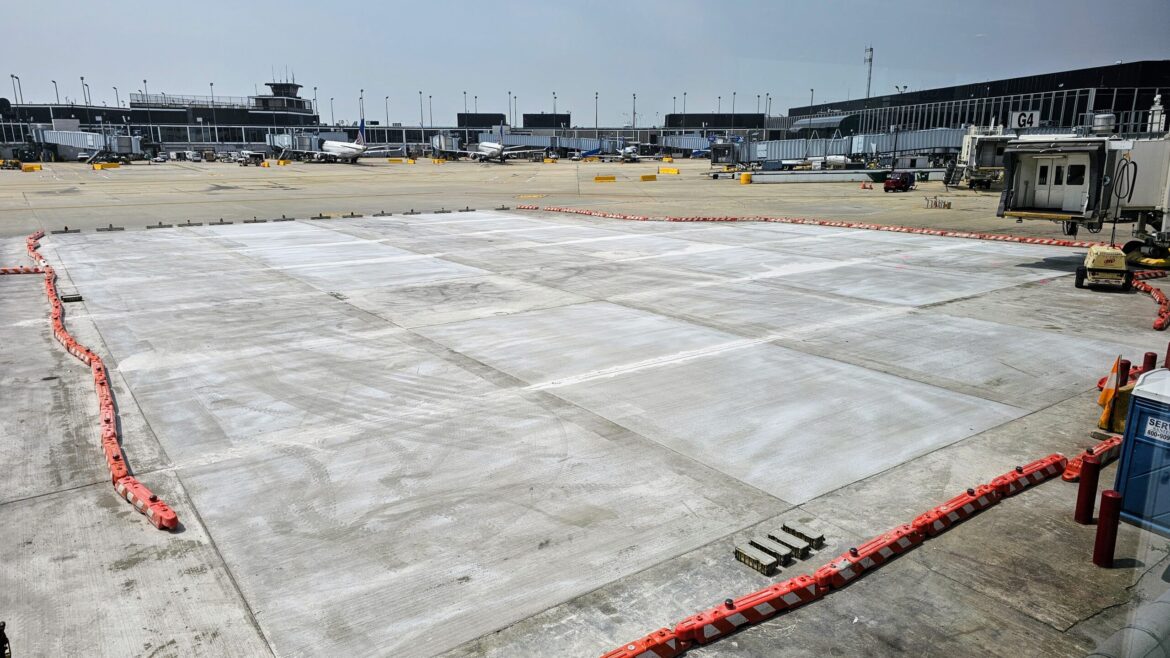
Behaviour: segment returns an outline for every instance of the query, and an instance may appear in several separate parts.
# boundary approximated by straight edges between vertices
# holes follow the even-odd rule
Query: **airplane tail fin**
[[[354,141],[359,145],[363,146],[366,144],[365,133],[365,121],[363,116],[360,121],[357,139]]]

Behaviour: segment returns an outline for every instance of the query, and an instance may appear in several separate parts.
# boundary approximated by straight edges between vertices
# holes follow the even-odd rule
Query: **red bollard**
[[[1083,525],[1090,525],[1093,521],[1093,514],[1099,481],[1100,469],[1100,462],[1098,457],[1092,454],[1088,454],[1083,457],[1079,484],[1074,513],[1074,522]]]
[[[1117,534],[1120,518],[1121,494],[1114,490],[1107,490],[1102,492],[1097,530],[1092,560],[1095,565],[1105,568],[1111,568],[1113,564]]]
[[[1129,374],[1131,367],[1131,362],[1127,360],[1123,359],[1119,361],[1117,385],[1119,389],[1129,383]]]
[[[1142,372],[1149,372],[1157,368],[1157,354],[1153,352],[1146,352],[1143,359]]]

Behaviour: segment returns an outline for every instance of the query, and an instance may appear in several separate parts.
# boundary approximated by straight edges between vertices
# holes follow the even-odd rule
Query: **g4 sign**
[[[1011,116],[1010,127],[1014,129],[1019,129],[1032,128],[1037,126],[1039,122],[1038,111],[1025,111],[1023,112],[1014,112]]]

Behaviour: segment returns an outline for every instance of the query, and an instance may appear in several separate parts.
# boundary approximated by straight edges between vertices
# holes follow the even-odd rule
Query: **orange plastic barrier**
[[[784,611],[818,599],[823,594],[812,577],[802,575],[733,600],[729,599],[719,606],[686,618],[675,627],[674,632],[678,639],[688,643],[693,642],[705,644],[734,631],[741,626],[757,623]]]
[[[132,476],[126,476],[115,482],[115,491],[128,501],[153,524],[160,529],[172,529],[178,526],[178,516],[145,486]]]
[[[894,232],[958,238],[1082,248],[1107,244],[1100,242],[1095,242],[983,233],[891,225],[882,225],[858,222],[797,217],[738,216],[662,217],[655,217],[552,206],[516,206],[520,210],[539,210],[635,221],[696,222],[762,222],[795,224]],[[1167,322],[1170,322],[1170,306],[1167,310]],[[1139,283],[1135,282],[1134,287],[1138,289]]]
[[[826,591],[831,588],[842,588],[854,578],[867,571],[882,565],[896,555],[903,553],[922,543],[925,538],[924,534],[912,524],[904,524],[857,547],[850,550],[814,572],[814,578],[818,587]]]
[[[951,527],[975,515],[999,501],[999,495],[994,487],[987,484],[972,488],[912,520],[911,525],[921,533],[931,537],[937,536]]]
[[[176,513],[129,473],[121,446],[117,423],[117,415],[108,373],[101,358],[87,347],[78,342],[67,330],[63,321],[64,311],[57,287],[55,271],[39,253],[39,240],[45,236],[43,230],[26,237],[26,249],[29,255],[38,265],[37,272],[45,274],[44,287],[50,306],[50,317],[54,336],[69,353],[90,367],[99,403],[102,448],[111,476],[111,480],[118,494],[127,499],[159,529],[171,529],[177,527],[178,519]]]
[[[15,267],[0,267],[0,275],[31,274],[38,274],[44,272],[39,267],[17,266]]]
[[[903,553],[1000,501],[1002,496],[1012,495],[1063,472],[1067,462],[1062,455],[1055,453],[995,478],[989,485],[979,485],[917,517],[912,523],[901,525],[850,550],[814,572],[812,576],[802,575],[736,599],[727,599],[723,604],[688,617],[675,626],[673,633],[665,628],[635,642],[605,654],[602,658],[648,658],[679,655],[693,644],[707,644],[726,636],[747,625],[758,623],[792,608],[817,600]]]
[[[1022,466],[1018,466],[1012,471],[991,480],[991,485],[1002,499],[1016,494],[1027,488],[1041,483],[1062,473],[1067,465],[1067,459],[1059,453],[1053,453],[1052,455],[1039,459]]]
[[[1156,330],[1163,330],[1170,326],[1170,300],[1161,290],[1150,285],[1141,280],[1135,280],[1133,283],[1133,288],[1150,295],[1158,306],[1157,316],[1152,326]],[[1146,276],[1142,278],[1158,278]],[[1164,276],[1164,273],[1158,273]]]
[[[1062,479],[1069,482],[1075,482],[1079,480],[1083,464],[1084,457],[1091,455],[1096,456],[1101,465],[1107,464],[1119,458],[1122,436],[1113,436],[1089,448],[1083,453],[1074,457],[1068,461],[1062,474]]]
[[[674,632],[667,628],[662,628],[641,639],[604,654],[601,658],[673,658],[682,654],[685,650],[684,643],[680,642]]]

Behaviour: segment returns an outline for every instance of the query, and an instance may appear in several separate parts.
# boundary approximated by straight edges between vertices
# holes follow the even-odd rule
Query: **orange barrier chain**
[[[1091,455],[1096,456],[1099,462],[1103,466],[1119,458],[1122,437],[1119,435],[1108,438],[1089,448],[1082,454],[1070,459],[1062,475],[1064,481],[1075,482],[1079,480],[1083,464],[1084,457]]]
[[[667,628],[662,628],[641,639],[609,652],[601,658],[673,658],[680,655],[685,651],[684,643],[680,642],[674,632]]]
[[[802,575],[734,600],[728,599],[721,605],[686,618],[676,626],[674,633],[681,642],[706,644],[732,632],[745,625],[757,623],[773,616],[781,611],[791,609],[817,599],[823,594],[812,577]]]
[[[38,267],[19,266],[17,267],[0,267],[0,275],[31,274],[38,274],[43,273],[43,270]]]
[[[1064,456],[1058,453],[1054,453],[1046,457],[1029,463],[1023,466],[1018,466],[1012,471],[991,480],[991,486],[995,488],[1001,498],[1012,496],[1029,487],[1037,485],[1062,473],[1067,465],[1068,461]]]
[[[859,547],[852,548],[846,553],[817,570],[813,575],[817,585],[825,590],[844,587],[849,581],[867,571],[880,566],[896,555],[903,553],[924,542],[925,535],[912,524],[904,524],[887,533],[872,539]]]
[[[604,654],[601,658],[671,658],[682,654],[693,644],[708,644],[738,630],[818,599],[846,586],[865,573],[882,565],[1007,497],[1061,473],[1067,464],[1065,456],[1055,453],[1024,465],[994,479],[988,484],[975,487],[918,517],[911,523],[901,525],[841,555],[815,571],[813,576],[804,574],[719,605],[684,619],[672,630],[663,628],[639,640]]]
[[[972,488],[915,518],[912,522],[913,527],[923,534],[932,537],[937,536],[951,527],[975,515],[981,511],[999,502],[1000,497],[996,488],[988,485],[981,485]]]
[[[1156,330],[1165,330],[1170,324],[1170,301],[1161,290],[1150,285],[1143,280],[1135,280],[1133,283],[1133,288],[1150,295],[1158,306],[1157,316],[1152,326]],[[1143,279],[1160,278],[1166,276],[1166,272],[1143,271],[1135,274],[1151,275],[1140,277]]]
[[[42,230],[26,238],[26,249],[30,257],[38,264],[37,273],[43,273],[45,278],[45,291],[51,307],[50,316],[54,336],[69,353],[90,367],[98,399],[102,449],[106,459],[112,483],[117,493],[125,498],[153,524],[160,529],[172,529],[178,527],[178,518],[175,512],[150,491],[146,486],[130,475],[121,445],[114,397],[110,386],[108,372],[101,358],[74,338],[65,327],[63,320],[64,311],[56,285],[55,271],[39,253],[39,240],[45,236]]]
[[[606,218],[637,221],[690,222],[754,222],[795,224],[894,232],[971,239],[1080,248],[1107,244],[1107,243],[972,232],[889,225],[798,217],[736,216],[703,216],[681,217],[669,216],[655,217],[553,206],[519,205],[516,209],[567,213]]]
[[[153,524],[160,529],[170,529],[176,527],[178,523],[178,518],[174,511],[135,478],[131,476],[125,476],[117,481],[115,488],[118,494],[125,498]]]

